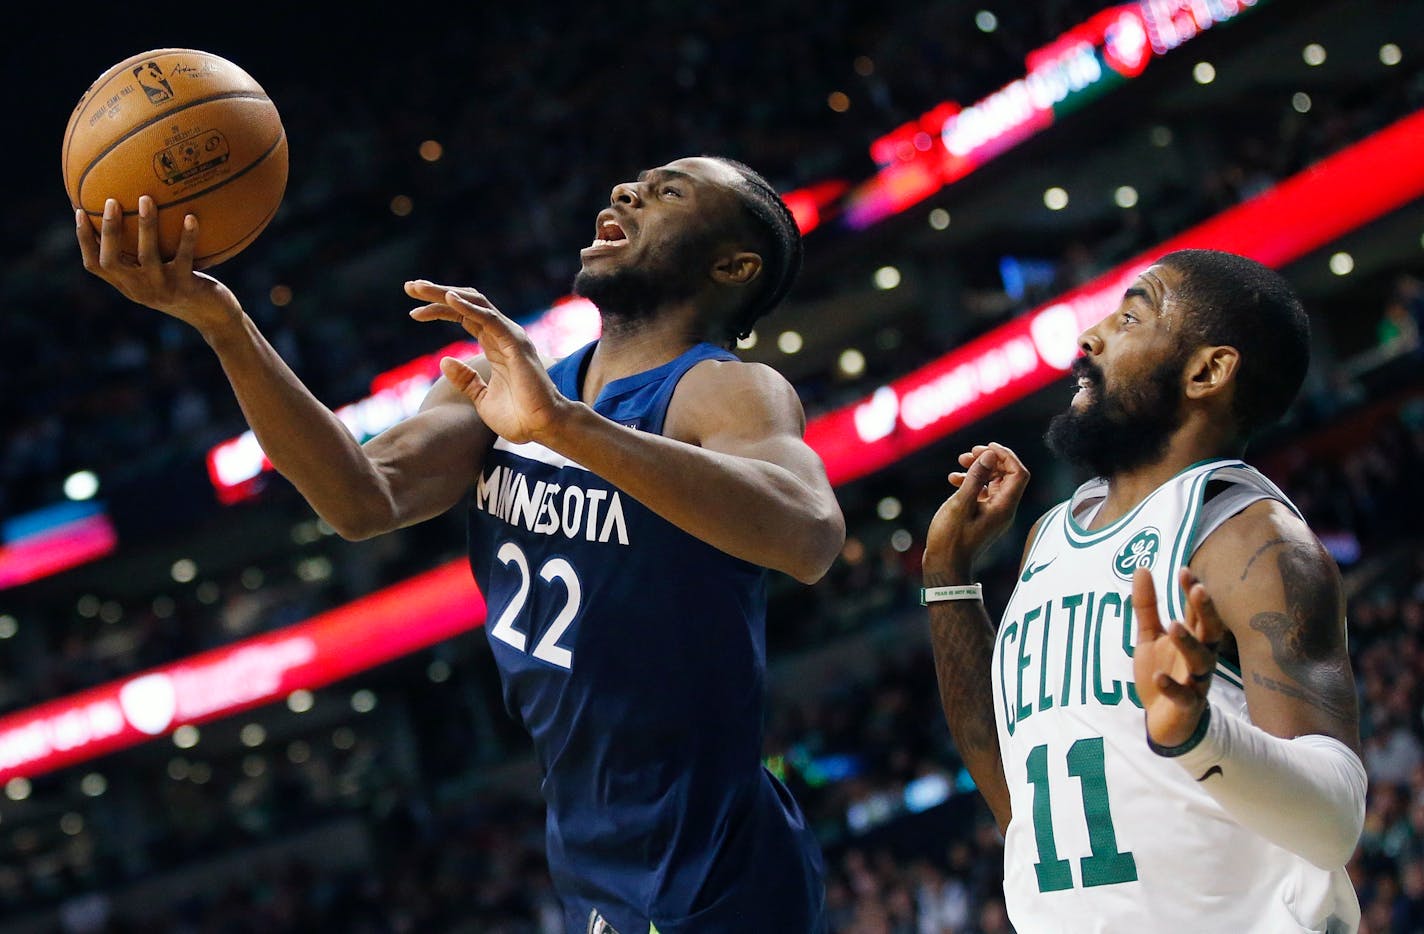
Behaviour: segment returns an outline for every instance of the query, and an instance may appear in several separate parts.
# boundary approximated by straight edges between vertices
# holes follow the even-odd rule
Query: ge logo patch
[[[1136,533],[1118,552],[1113,560],[1113,572],[1123,580],[1130,581],[1136,569],[1140,567],[1152,569],[1160,546],[1160,534],[1156,528],[1148,527]]]

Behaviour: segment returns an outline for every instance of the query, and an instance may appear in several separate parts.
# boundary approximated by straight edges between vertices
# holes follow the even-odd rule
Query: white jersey
[[[1269,480],[1240,460],[1213,460],[1193,465],[1162,485],[1126,516],[1100,529],[1087,530],[1108,489],[1103,481],[1088,482],[1042,520],[997,634],[992,665],[996,722],[1013,817],[1006,834],[1005,893],[1009,915],[1018,932],[1232,932],[1349,932],[1359,925],[1359,903],[1345,871],[1324,871],[1236,823],[1177,763],[1150,752],[1132,666],[1136,629],[1129,602],[1133,570],[1140,566],[1152,569],[1163,623],[1184,617],[1177,575],[1203,540],[1224,521],[1262,498],[1291,503]],[[1248,717],[1239,668],[1222,662],[1211,685],[1210,701],[1217,710]],[[1203,504],[1209,481],[1225,481],[1227,489]]]

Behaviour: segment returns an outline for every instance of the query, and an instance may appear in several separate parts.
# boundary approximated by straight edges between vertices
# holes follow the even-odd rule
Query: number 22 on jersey
[[[572,670],[573,652],[557,643],[577,616],[580,608],[582,589],[577,573],[569,562],[561,557],[551,557],[538,568],[537,576],[545,587],[562,584],[565,600],[531,652],[534,657],[564,669]],[[495,556],[505,567],[514,569],[521,576],[518,588],[490,631],[490,635],[523,652],[528,652],[527,643],[532,628],[526,620],[526,630],[515,627],[529,598],[533,578],[528,559],[517,543],[507,541],[500,546]]]

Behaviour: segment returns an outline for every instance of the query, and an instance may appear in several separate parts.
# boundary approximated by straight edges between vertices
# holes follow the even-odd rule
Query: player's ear
[[[1184,373],[1184,390],[1188,399],[1202,399],[1219,394],[1234,383],[1240,364],[1240,353],[1236,348],[1229,346],[1206,346],[1198,349],[1189,357]]]
[[[715,262],[712,269],[712,278],[718,283],[728,285],[747,285],[756,279],[762,268],[762,260],[759,254],[749,251],[740,251],[720,256]]]

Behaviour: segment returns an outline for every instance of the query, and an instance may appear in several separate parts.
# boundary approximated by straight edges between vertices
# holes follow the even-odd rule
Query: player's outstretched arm
[[[331,411],[311,394],[248,318],[234,294],[215,278],[192,269],[198,230],[197,217],[187,216],[176,257],[167,263],[158,256],[157,215],[151,198],[143,197],[138,204],[138,257],[123,257],[120,248],[122,217],[117,201],[108,200],[98,237],[82,212],[76,215],[76,232],[85,268],[133,300],[193,325],[216,352],[248,422],[273,466],[293,483],[321,517],[346,538],[363,538],[437,515],[458,501],[475,477],[480,459],[492,438],[464,397],[442,382],[433,389],[420,412],[362,447]]]
[[[1177,760],[1237,821],[1325,869],[1342,867],[1355,848],[1363,823],[1366,775],[1359,758],[1359,733],[1354,681],[1346,646],[1342,593],[1336,565],[1303,522],[1280,503],[1263,500],[1227,522],[1202,545],[1179,581],[1186,598],[1185,619],[1164,626],[1158,616],[1151,574],[1141,569],[1134,581],[1133,607],[1140,631],[1134,661],[1138,693],[1146,710],[1147,738],[1155,752]],[[1223,641],[1234,641],[1239,655],[1250,720],[1210,707],[1208,692]]]
[[[943,712],[956,746],[1002,832],[1011,819],[1011,805],[999,747],[990,680],[995,629],[981,600],[929,602],[930,633]],[[1010,527],[1030,474],[1011,449],[995,443],[976,446],[958,457],[963,470],[951,473],[948,478],[955,490],[940,507],[930,523],[923,562],[923,578],[926,588],[970,584],[973,568],[986,549]]]
[[[692,368],[679,383],[668,412],[663,436],[631,430],[598,415],[590,406],[566,398],[555,389],[524,331],[474,290],[448,290],[436,296],[427,282],[408,283],[407,292],[430,303],[411,312],[417,320],[445,320],[459,323],[482,344],[491,372],[487,380],[453,357],[442,363],[443,374],[474,403],[486,425],[514,444],[535,441],[566,456],[614,484],[673,525],[731,555],[811,583],[823,576],[844,543],[845,522],[820,460],[804,441],[805,414],[792,387],[770,367],[712,360]]]

